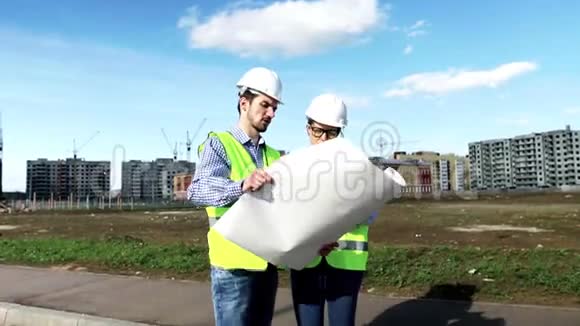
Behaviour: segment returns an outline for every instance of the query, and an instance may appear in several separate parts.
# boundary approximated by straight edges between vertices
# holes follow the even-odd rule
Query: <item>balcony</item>
[[[525,176],[519,175],[520,176],[515,176],[514,179],[517,182],[536,182],[537,180],[537,176],[535,175],[529,175]]]
[[[514,175],[520,175],[529,176],[534,175],[534,176],[538,174],[538,171],[534,170],[527,171],[521,170],[523,171],[515,171]]]

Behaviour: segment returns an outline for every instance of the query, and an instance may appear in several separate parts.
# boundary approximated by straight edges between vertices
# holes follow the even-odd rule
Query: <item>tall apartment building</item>
[[[464,191],[470,189],[469,174],[469,169],[468,158],[466,157],[453,154],[446,154],[442,155],[436,152],[426,151],[421,151],[408,154],[405,152],[398,152],[394,153],[395,159],[406,160],[419,160],[431,163],[431,178],[433,188],[440,191]]]
[[[464,191],[468,190],[468,188],[469,182],[467,181],[469,178],[467,173],[468,169],[467,159],[465,160],[458,160],[456,161],[455,170],[456,171],[455,176],[454,183],[455,181],[455,190],[458,191]]]
[[[451,173],[450,168],[450,164],[448,160],[438,160],[434,162],[438,170],[438,174],[435,174],[438,176],[439,184],[439,189],[442,191],[447,191],[451,190],[450,187],[451,186],[450,177]]]
[[[42,158],[40,159],[27,161],[27,184],[26,189],[27,197],[32,199],[35,195],[37,199],[65,199],[71,197],[84,199],[88,197],[93,198],[103,196],[107,196],[110,190],[110,161],[86,161],[82,159],[50,160]]]
[[[163,199],[171,199],[173,195],[174,179],[175,175],[187,173],[193,174],[195,170],[195,163],[187,161],[176,161],[166,158],[161,158],[148,162],[138,160],[134,160],[123,162],[122,169],[122,196],[126,198],[130,198],[153,201]]]
[[[470,162],[472,169],[471,182],[474,187],[481,190],[490,189],[509,189],[548,187],[557,187],[567,185],[580,185],[580,132],[576,130],[571,130],[569,124],[565,129],[534,133],[502,139],[495,139],[469,143]]]
[[[122,163],[122,170],[121,174],[122,182],[122,187],[121,191],[122,197],[127,198],[135,198],[135,199],[143,197],[143,175],[150,169],[152,162],[145,162],[138,160],[130,160]]]

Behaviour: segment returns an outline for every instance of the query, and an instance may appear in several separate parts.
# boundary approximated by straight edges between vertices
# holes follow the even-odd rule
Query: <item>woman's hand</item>
[[[326,256],[333,250],[337,247],[338,247],[338,243],[337,242],[334,242],[323,245],[319,250],[319,254],[322,256]]]

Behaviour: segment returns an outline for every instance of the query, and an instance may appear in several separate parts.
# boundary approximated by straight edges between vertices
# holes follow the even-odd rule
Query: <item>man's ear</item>
[[[250,103],[248,99],[242,96],[239,100],[240,111],[246,111]]]

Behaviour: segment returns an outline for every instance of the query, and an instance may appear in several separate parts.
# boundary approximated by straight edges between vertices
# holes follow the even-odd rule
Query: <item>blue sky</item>
[[[577,21],[580,1],[424,1],[414,0],[385,2],[368,0],[272,1],[77,1],[5,0],[0,2],[0,104],[4,141],[4,190],[25,190],[26,160],[42,157],[52,159],[71,157],[74,137],[80,145],[98,130],[99,134],[81,150],[79,156],[93,160],[111,160],[118,169],[125,151],[125,159],[150,159],[173,156],[160,131],[164,127],[171,142],[184,143],[187,129],[193,134],[202,120],[207,119],[193,142],[197,145],[209,131],[226,129],[237,122],[235,83],[244,71],[253,66],[267,66],[279,72],[284,85],[284,103],[265,137],[276,148],[291,150],[306,145],[304,112],[311,98],[323,92],[335,92],[347,99],[350,123],[344,135],[374,156],[382,153],[373,144],[379,134],[389,142],[382,152],[428,150],[466,155],[468,142],[562,128],[567,124],[580,129],[580,25]],[[119,173],[114,176],[113,188],[120,188]],[[185,158],[185,147],[180,147],[181,157]]]

